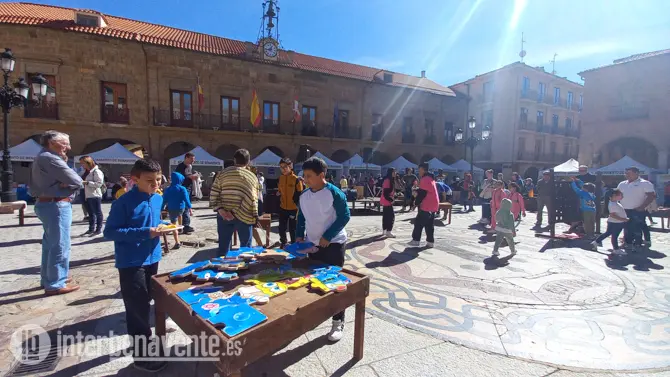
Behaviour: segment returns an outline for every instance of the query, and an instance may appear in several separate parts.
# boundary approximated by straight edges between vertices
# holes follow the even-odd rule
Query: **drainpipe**
[[[144,45],[140,40],[140,44],[144,55],[145,67],[146,102],[147,110],[147,121],[146,125],[147,129],[147,135],[149,144],[148,147],[149,154],[153,160],[157,158],[153,155],[152,145],[152,141],[151,128],[152,122],[150,100],[149,72],[148,59],[147,53]],[[137,33],[136,37],[139,41],[141,36]]]

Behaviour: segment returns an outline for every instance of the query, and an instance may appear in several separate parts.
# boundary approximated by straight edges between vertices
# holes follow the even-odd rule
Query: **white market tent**
[[[277,155],[269,149],[267,149],[260,154],[251,161],[251,165],[257,167],[279,167],[279,162],[280,164],[281,157]]]
[[[434,157],[431,160],[427,161],[429,165],[429,170],[433,171],[434,170],[436,171],[441,169],[445,172],[456,172],[459,170],[451,166]]]
[[[408,168],[418,169],[418,165],[411,162],[404,157],[400,156],[395,160],[387,164],[382,166],[382,170],[386,170],[391,167],[397,169],[395,170],[399,172],[403,172]]]
[[[346,161],[342,163],[343,167],[352,170],[373,170],[380,171],[382,166],[370,163],[365,163],[363,159],[359,154],[356,154]]]
[[[42,149],[41,145],[32,139],[29,139],[20,144],[10,148],[9,150],[12,162],[32,162]]]
[[[574,175],[579,174],[579,162],[572,158],[567,161],[554,167],[554,171],[555,175],[563,176],[570,175]]]
[[[624,156],[619,160],[609,165],[600,168],[595,171],[607,176],[621,175],[625,175],[625,169],[631,167],[637,167],[640,171],[640,175],[647,175],[651,173],[652,169],[641,163],[640,163],[628,156]]]
[[[84,156],[91,156],[97,164],[129,165],[133,164],[140,158],[119,143],[115,143],[109,147],[96,152],[78,156],[75,157],[75,163],[78,163],[79,159]]]
[[[326,163],[328,171],[329,170],[343,170],[344,167],[343,164],[338,163],[330,159],[324,155],[320,152],[316,152],[312,157],[316,157],[321,159]],[[295,164],[295,170],[297,171],[301,171],[303,163],[298,163],[300,164]]]
[[[451,163],[451,167],[457,169],[458,171],[469,172],[471,169],[471,164],[463,159],[462,159],[452,164]],[[478,167],[474,166],[473,167],[473,171],[478,174],[483,174],[484,170]]]
[[[210,154],[204,149],[198,146],[189,152],[195,154],[195,160],[193,165],[198,166],[224,166],[224,161],[215,157]],[[186,154],[184,154],[170,159],[170,166],[175,166],[180,164],[184,159]]]

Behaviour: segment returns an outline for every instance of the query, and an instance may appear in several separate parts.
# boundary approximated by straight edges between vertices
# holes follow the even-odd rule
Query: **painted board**
[[[208,318],[209,322],[216,327],[223,327],[223,333],[231,337],[235,336],[254,327],[267,320],[267,316],[256,309],[246,304],[242,304],[221,308],[215,316],[214,315]]]
[[[194,272],[200,270],[205,269],[210,266],[210,261],[200,261],[175,271],[170,274],[170,278],[182,278],[186,277],[190,275]]]

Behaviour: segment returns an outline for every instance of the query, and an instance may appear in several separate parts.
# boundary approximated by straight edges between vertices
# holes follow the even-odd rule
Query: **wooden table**
[[[660,217],[661,219],[661,223],[662,229],[665,229],[667,220],[668,228],[670,228],[670,208],[660,207],[650,215],[653,217]]]
[[[13,202],[0,203],[0,214],[13,214],[15,210],[19,209],[19,226],[24,226],[25,222],[25,210],[27,207],[27,201],[15,201]]]
[[[366,210],[370,207],[370,209],[375,209],[379,211],[381,211],[381,209],[380,198],[363,198],[365,199],[354,200],[356,201],[351,201],[352,203],[352,210],[355,210],[355,205],[357,201],[363,203],[364,207],[363,209]]]
[[[300,288],[270,299],[268,304],[254,307],[267,316],[267,321],[234,337],[229,337],[202,318],[194,314],[189,306],[175,294],[194,285],[191,281],[171,282],[167,273],[152,277],[152,287],[155,312],[156,336],[166,336],[166,314],[188,335],[198,335],[202,332],[207,335],[218,336],[222,355],[215,363],[215,367],[224,375],[240,376],[242,368],[266,356],[274,353],[295,339],[316,327],[336,314],[355,304],[354,346],[353,357],[357,361],[363,358],[364,340],[365,304],[369,291],[369,277],[345,269],[341,272],[350,279],[351,283],[345,292],[321,294],[309,291],[306,287]],[[243,344],[241,352],[235,355],[224,355],[228,341],[239,341]],[[244,282],[240,279],[220,284],[226,291],[233,291]],[[274,265],[263,264],[252,266],[252,273],[268,268]],[[296,268],[309,266],[309,261],[294,262]],[[204,283],[197,286],[207,286],[213,283]]]
[[[266,244],[264,245],[258,245],[260,246],[269,247],[270,243],[271,225],[271,214],[263,214],[259,219],[258,221],[261,227],[265,230],[266,234]],[[233,235],[233,241],[232,245],[237,245],[237,231],[235,231]]]
[[[439,210],[444,210],[444,214],[442,218],[443,221],[447,219],[448,217],[448,220],[447,225],[451,224],[452,210],[452,204],[448,202],[442,202],[444,203],[439,203]]]

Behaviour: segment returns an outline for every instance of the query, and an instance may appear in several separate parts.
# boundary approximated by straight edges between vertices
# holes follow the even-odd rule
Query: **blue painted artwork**
[[[197,281],[228,281],[232,279],[236,279],[238,277],[237,273],[233,273],[221,272],[207,269],[207,270],[198,271],[193,273]]]
[[[266,249],[261,246],[256,246],[258,247],[242,247],[236,250],[229,250],[227,254],[226,255],[226,259],[239,258],[240,254],[247,253],[257,254],[262,252],[262,251]]]
[[[301,258],[306,256],[306,252],[303,251],[306,250],[313,248],[315,246],[313,243],[309,242],[302,242],[298,243],[295,243],[288,245],[283,250],[289,253],[295,257]]]
[[[207,260],[205,261],[197,262],[178,270],[171,273],[169,278],[181,278],[186,277],[190,275],[195,271],[207,268],[211,263]]]
[[[247,304],[239,304],[241,305],[229,306],[220,309],[217,314],[208,318],[208,321],[213,325],[217,327],[224,326],[223,333],[231,337],[235,336],[267,320],[267,316]]]
[[[312,266],[312,274],[316,275],[319,274],[328,273],[332,274],[335,273],[339,273],[342,269],[342,267],[330,265],[314,265],[316,266]]]
[[[222,289],[218,287],[195,287],[197,288],[188,289],[177,293],[178,297],[179,297],[185,302],[190,305],[196,303],[206,296],[207,294],[217,292]]]

